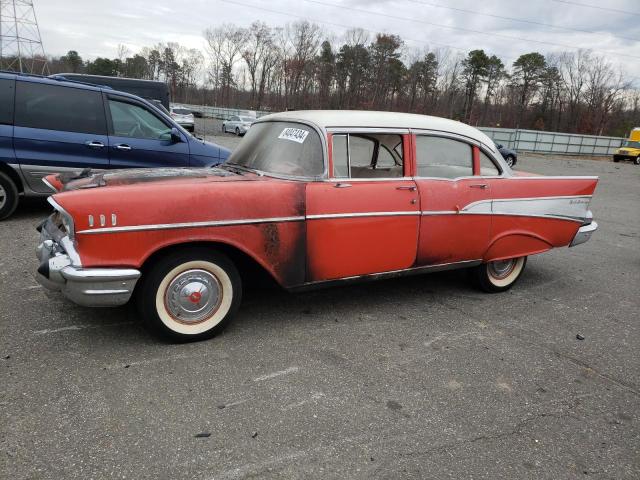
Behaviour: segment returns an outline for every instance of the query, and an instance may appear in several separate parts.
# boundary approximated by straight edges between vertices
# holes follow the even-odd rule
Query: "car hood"
[[[247,174],[240,175],[224,168],[160,168],[156,169],[135,169],[117,170],[93,173],[89,168],[79,173],[66,173],[51,175],[45,179],[58,192],[62,192],[103,187],[166,182],[198,183],[202,182],[257,179],[257,175]]]

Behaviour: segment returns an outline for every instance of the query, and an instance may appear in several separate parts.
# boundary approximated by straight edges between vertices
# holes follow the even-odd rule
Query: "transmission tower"
[[[49,73],[48,67],[32,0],[0,0],[0,69],[45,75]]]

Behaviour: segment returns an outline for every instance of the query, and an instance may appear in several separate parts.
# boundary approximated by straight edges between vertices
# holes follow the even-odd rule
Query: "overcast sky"
[[[320,24],[328,34],[338,38],[350,27],[401,35],[408,49],[436,48],[445,45],[465,51],[482,48],[501,57],[508,66],[522,53],[537,51],[544,53],[585,48],[606,56],[613,62],[623,64],[631,77],[640,77],[640,5],[640,0],[562,0],[268,0],[80,0],[34,0],[45,51],[52,55],[61,55],[72,49],[77,50],[84,59],[102,56],[115,57],[118,44],[124,44],[133,52],[160,42],[178,42],[189,47],[203,48],[202,30],[225,23],[248,25],[258,19],[273,26],[304,19]],[[492,17],[487,15],[495,15],[554,25],[559,28]],[[348,8],[331,7],[330,3]],[[640,78],[635,83],[640,86]]]

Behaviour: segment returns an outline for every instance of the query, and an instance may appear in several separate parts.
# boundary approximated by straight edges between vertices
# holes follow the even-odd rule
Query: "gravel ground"
[[[84,309],[55,296],[48,297],[34,281],[36,225],[49,211],[43,200],[24,201],[14,216],[0,225],[0,479],[168,478],[219,479],[256,478],[487,478],[569,478],[636,479],[640,477],[640,336],[638,288],[640,281],[640,168],[628,164],[521,156],[519,169],[553,175],[597,174],[602,178],[591,207],[600,227],[590,242],[574,249],[563,249],[532,257],[518,285],[506,294],[488,295],[471,289],[463,272],[451,272],[296,294],[272,290],[249,291],[237,318],[221,337],[195,344],[171,345],[156,341],[139,326],[132,308]],[[238,141],[232,135],[212,138],[232,148]]]

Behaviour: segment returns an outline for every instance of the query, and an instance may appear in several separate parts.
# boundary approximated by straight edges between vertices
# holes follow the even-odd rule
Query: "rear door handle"
[[[102,148],[105,146],[104,143],[97,141],[89,141],[85,142],[85,145],[91,148]]]
[[[416,191],[417,187],[415,186],[397,186],[396,188],[397,190],[401,190]]]
[[[471,183],[470,188],[477,188],[484,189],[488,188],[488,185],[486,184],[472,184]]]
[[[126,144],[120,144],[116,146],[116,149],[123,151],[129,151],[132,149],[131,146],[130,146]]]

